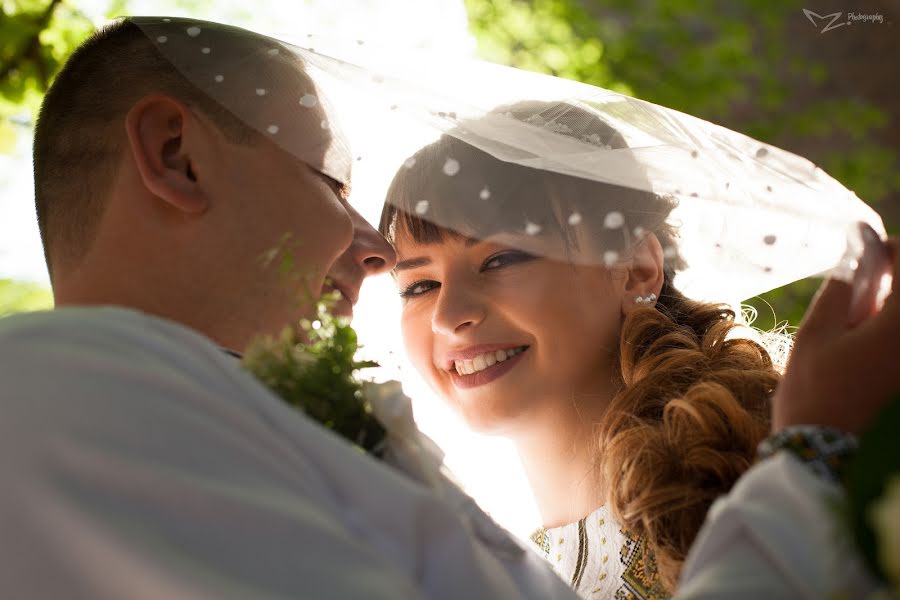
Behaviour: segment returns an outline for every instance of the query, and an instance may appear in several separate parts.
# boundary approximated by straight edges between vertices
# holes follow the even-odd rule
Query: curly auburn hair
[[[607,488],[606,502],[628,535],[641,540],[646,566],[655,565],[657,579],[668,591],[674,591],[683,562],[714,499],[726,493],[754,460],[757,445],[769,432],[770,398],[780,376],[765,348],[750,339],[729,336],[737,326],[730,306],[691,301],[671,285],[676,271],[686,266],[676,250],[676,231],[667,221],[676,201],[656,194],[578,178],[501,161],[447,134],[414,154],[413,167],[400,169],[390,186],[378,229],[393,243],[399,229],[419,243],[439,242],[447,235],[482,239],[526,220],[552,235],[554,231],[574,249],[583,244],[566,225],[565,216],[578,211],[584,224],[596,226],[589,235],[602,248],[625,252],[637,241],[626,232],[638,227],[654,233],[663,247],[675,250],[666,254],[664,283],[655,306],[632,311],[623,321],[618,352],[620,386],[596,428],[599,473]],[[525,102],[496,110],[525,120],[537,113],[545,120],[575,112],[574,120],[593,120],[592,129],[586,132],[612,148],[627,148],[621,135],[603,121],[572,105]],[[449,156],[460,162],[468,177],[442,177],[442,168]],[[613,209],[621,213],[628,227],[613,229],[598,226]],[[427,218],[415,209],[422,198],[429,201]],[[479,190],[490,184],[490,202],[479,199]],[[455,224],[452,230],[438,224]]]
[[[643,539],[643,549],[655,562],[659,578],[667,590],[674,591],[683,563],[713,501],[728,491],[753,462],[757,445],[767,436],[770,425],[770,398],[780,377],[767,352],[753,340],[728,337],[735,326],[735,314],[728,306],[691,301],[671,286],[667,278],[656,306],[633,311],[624,321],[619,346],[619,365],[623,384],[597,425],[600,474],[608,484],[608,506],[629,535]]]

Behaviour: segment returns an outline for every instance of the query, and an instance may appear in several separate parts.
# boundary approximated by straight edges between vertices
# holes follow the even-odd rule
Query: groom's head
[[[271,39],[238,29],[191,21],[158,20],[170,30],[161,34],[127,21],[117,22],[95,34],[73,54],[46,95],[36,128],[34,148],[36,208],[47,260],[58,304],[87,303],[122,304],[178,320],[207,333],[221,343],[241,349],[254,334],[271,331],[307,312],[320,294],[327,274],[353,300],[363,276],[391,268],[395,257],[388,244],[346,203],[347,180],[334,153],[347,152],[332,129],[322,101],[310,102],[317,92],[299,59]]]

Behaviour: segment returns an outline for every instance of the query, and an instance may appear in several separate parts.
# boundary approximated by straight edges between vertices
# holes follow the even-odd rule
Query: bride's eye
[[[535,258],[534,256],[524,252],[518,251],[506,251],[494,255],[488,258],[482,265],[482,271],[497,269],[509,265],[529,261]]]
[[[400,298],[407,299],[420,296],[435,288],[439,285],[437,282],[429,280],[421,280],[411,284],[399,291]]]

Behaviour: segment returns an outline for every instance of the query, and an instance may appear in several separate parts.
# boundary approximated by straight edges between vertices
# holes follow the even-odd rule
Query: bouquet
[[[356,359],[358,344],[356,333],[347,322],[331,315],[324,302],[317,305],[317,320],[302,320],[296,325],[287,325],[278,337],[264,336],[255,340],[244,354],[242,365],[280,398],[326,428],[345,438],[359,448],[380,458],[383,453],[386,435],[386,430],[374,416],[371,404],[363,394],[363,384],[355,377],[358,370],[379,366],[373,361],[360,361]]]
[[[278,337],[266,336],[255,339],[243,356],[242,365],[262,383],[284,401],[363,451],[385,462],[431,488],[443,488],[450,481],[443,467],[443,454],[436,444],[419,431],[415,423],[410,399],[404,395],[400,383],[395,381],[381,383],[357,378],[360,371],[379,366],[376,362],[356,359],[359,348],[357,336],[348,319],[332,315],[329,308],[335,298],[328,297],[317,304],[317,317],[314,321],[305,320],[285,327]]]

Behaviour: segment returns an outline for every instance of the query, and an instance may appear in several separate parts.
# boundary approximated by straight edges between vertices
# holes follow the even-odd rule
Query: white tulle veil
[[[649,233],[665,232],[667,265],[679,290],[696,299],[737,301],[837,267],[841,274],[854,259],[856,222],[865,220],[881,235],[885,230],[878,215],[850,191],[806,159],[698,118],[593,86],[476,61],[382,53],[361,41],[345,44],[316,39],[314,50],[219,24],[176,18],[132,17],[133,21],[185,78],[243,122],[317,170],[354,187],[354,196],[379,197],[439,226],[472,235],[502,235],[532,250],[568,260],[613,264],[627,254],[629,246]],[[578,252],[552,241],[560,236],[580,241]]]

